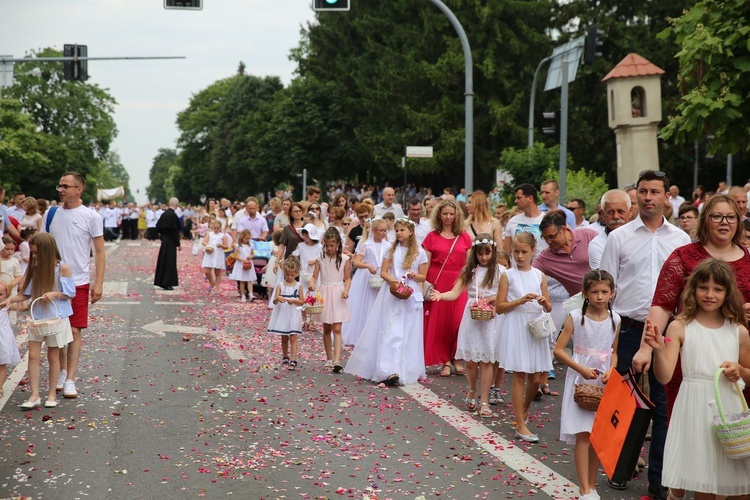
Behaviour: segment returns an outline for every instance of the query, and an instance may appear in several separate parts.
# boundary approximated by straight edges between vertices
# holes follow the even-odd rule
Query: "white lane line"
[[[542,491],[554,498],[577,498],[577,487],[565,477],[557,473],[532,456],[526,453],[516,445],[508,441],[500,435],[441,398],[432,391],[419,384],[412,384],[399,387],[424,407],[441,418],[458,431],[471,439],[491,454],[501,460],[507,465]]]
[[[28,365],[28,350],[24,355],[21,362],[15,368],[6,381],[2,388],[4,393],[2,398],[0,398],[0,412],[2,410],[23,378],[27,371]],[[20,348],[27,340],[27,335],[26,333],[17,336],[17,343]]]
[[[127,295],[128,282],[126,281],[121,282],[109,281],[105,281],[103,284],[103,295],[108,296],[117,294],[118,295]]]

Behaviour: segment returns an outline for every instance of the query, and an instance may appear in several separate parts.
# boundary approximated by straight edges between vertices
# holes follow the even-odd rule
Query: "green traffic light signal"
[[[350,11],[350,0],[313,0],[313,10],[317,12],[334,11]]]

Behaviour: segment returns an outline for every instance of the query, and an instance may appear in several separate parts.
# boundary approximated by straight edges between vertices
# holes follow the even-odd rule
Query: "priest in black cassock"
[[[177,259],[177,251],[181,250],[180,239],[181,223],[175,211],[179,203],[177,198],[171,198],[169,201],[169,206],[159,219],[156,226],[161,238],[161,245],[158,257],[155,274],[154,285],[162,288],[166,290],[173,290],[178,284]]]

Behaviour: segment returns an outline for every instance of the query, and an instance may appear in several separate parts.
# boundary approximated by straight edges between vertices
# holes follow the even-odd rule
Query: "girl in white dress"
[[[253,264],[253,248],[251,242],[251,232],[246,229],[241,231],[237,237],[238,241],[235,250],[237,256],[235,264],[229,278],[238,282],[241,302],[251,301],[255,298],[252,292],[252,284],[258,279]],[[245,268],[249,263],[249,268]]]
[[[499,319],[494,313],[494,306],[501,274],[505,273],[505,268],[497,264],[497,245],[490,233],[479,233],[474,241],[465,266],[452,290],[443,294],[434,290],[430,300],[442,300],[449,301],[456,300],[468,286],[468,298],[458,332],[456,359],[466,360],[465,373],[469,386],[467,395],[464,403],[467,410],[472,411],[477,410],[480,417],[489,418],[494,416],[489,404],[490,388],[494,379],[493,374],[494,364],[499,361],[499,344],[500,328]],[[486,321],[475,320],[471,318],[470,308],[480,301],[487,306],[492,308],[493,319]],[[479,406],[477,406],[477,383],[478,375],[481,380],[481,389],[479,393]]]
[[[327,358],[326,366],[332,365],[332,373],[340,373],[343,369],[340,359],[342,348],[341,326],[343,322],[351,320],[347,302],[351,281],[351,266],[349,257],[343,254],[343,243],[339,231],[334,227],[329,227],[323,237],[323,246],[324,250],[315,262],[312,277],[309,283],[309,290],[315,290],[317,281],[320,276],[320,284],[319,291],[324,300],[323,310],[318,317],[323,324],[323,340]]]
[[[416,242],[414,221],[403,218],[395,223],[396,240],[383,260],[381,275],[385,282],[380,291],[357,344],[351,355],[345,371],[356,376],[391,386],[416,383],[421,378],[425,378],[423,328],[423,299],[420,286],[426,278],[427,268],[427,254]],[[390,294],[389,284],[401,282],[413,289],[411,296],[404,301]]]
[[[534,255],[536,240],[533,234],[526,232],[520,232],[513,239],[512,252],[517,268],[509,270],[501,276],[496,301],[496,312],[503,315],[499,366],[513,373],[511,391],[511,395],[516,421],[516,437],[526,442],[538,442],[538,436],[530,432],[526,422],[530,405],[537,393],[542,373],[552,369],[552,360],[547,339],[536,339],[528,330],[528,322],[551,310],[551,303],[548,294],[546,276],[540,271],[531,267],[531,261]]]
[[[301,229],[301,235],[304,241],[298,245],[292,254],[299,257],[301,268],[300,280],[303,290],[303,298],[306,296],[315,266],[315,263],[321,253],[323,248],[319,241],[320,239],[320,233],[315,225],[308,223]],[[303,325],[303,329],[309,329],[311,318],[303,309],[302,313]]]
[[[20,354],[13,330],[11,328],[8,310],[18,310],[16,305],[10,305],[6,308],[0,309],[0,399],[4,394],[3,387],[7,377],[7,366],[17,364],[21,362]],[[4,301],[8,298],[10,290],[9,285],[0,279],[0,301]]]
[[[583,409],[573,399],[576,384],[586,383],[600,386],[607,383],[612,368],[617,364],[617,342],[620,325],[620,316],[610,309],[615,286],[613,277],[605,271],[593,270],[584,275],[582,292],[584,302],[581,310],[573,310],[565,320],[563,329],[554,348],[554,355],[568,367],[565,383],[560,421],[560,439],[569,444],[575,444],[574,460],[579,483],[579,499],[597,500],[599,496],[594,488],[600,462],[589,440],[596,412]],[[565,349],[572,337],[574,346],[572,358]]]
[[[275,305],[269,321],[268,332],[281,336],[282,356],[282,367],[291,370],[296,370],[298,349],[297,336],[301,333],[302,319],[300,308],[304,302],[304,297],[302,293],[302,285],[296,281],[301,267],[298,257],[293,255],[286,258],[281,265],[284,275],[284,280],[276,285],[273,300]]]
[[[741,387],[750,382],[750,339],[745,325],[746,319],[742,296],[738,289],[733,271],[723,260],[710,258],[699,264],[689,278],[681,297],[680,315],[668,326],[665,337],[647,320],[644,338],[646,343],[654,349],[653,369],[658,382],[665,384],[671,380],[679,356],[683,373],[683,379],[674,405],[665,443],[662,483],[670,488],[669,499],[684,499],[684,490],[693,491],[695,500],[711,499],[720,496],[734,496],[750,494],[750,459],[728,459],[711,427],[714,414],[708,402],[715,402],[714,374],[721,366],[724,375],[720,381],[721,403],[726,414],[743,412],[742,401],[734,389],[734,382]]]
[[[363,222],[364,231],[357,248],[357,253],[353,259],[353,267],[359,269],[352,279],[352,286],[349,301],[351,320],[343,324],[342,331],[344,345],[356,345],[377,297],[380,287],[374,288],[369,284],[371,276],[377,280],[380,276],[383,259],[391,244],[386,241],[387,223],[380,218],[371,222]]]
[[[227,235],[222,232],[222,226],[219,220],[213,219],[210,224],[210,232],[207,233],[203,240],[205,251],[202,262],[202,267],[209,282],[208,292],[210,292],[214,289],[219,289],[224,272],[226,268],[224,249],[229,247],[229,241]]]

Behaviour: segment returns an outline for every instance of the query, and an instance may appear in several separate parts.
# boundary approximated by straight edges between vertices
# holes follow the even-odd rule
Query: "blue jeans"
[[[652,419],[652,428],[648,462],[648,479],[649,483],[661,484],[662,476],[664,447],[667,433],[667,412],[666,397],[663,385],[656,380],[652,369],[648,371],[650,392],[649,397],[655,407]],[[632,366],[633,357],[639,349],[642,335],[642,330],[631,327],[620,332],[617,351],[618,359],[617,370],[626,371]],[[641,374],[636,374],[638,380]]]

